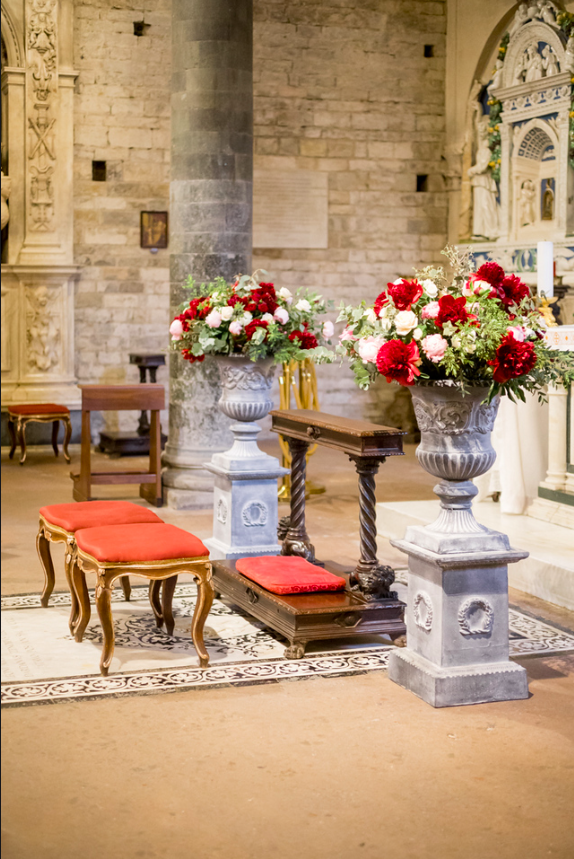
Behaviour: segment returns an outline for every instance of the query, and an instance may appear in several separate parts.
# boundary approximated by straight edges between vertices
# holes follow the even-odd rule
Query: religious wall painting
[[[140,228],[140,247],[153,250],[167,248],[168,244],[168,213],[156,211],[141,211]]]

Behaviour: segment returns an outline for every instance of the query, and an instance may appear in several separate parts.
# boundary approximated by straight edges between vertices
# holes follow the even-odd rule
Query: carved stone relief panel
[[[26,328],[27,360],[29,369],[33,372],[45,372],[60,363],[62,332],[62,298],[61,291],[44,285],[25,288],[27,309],[26,314]]]

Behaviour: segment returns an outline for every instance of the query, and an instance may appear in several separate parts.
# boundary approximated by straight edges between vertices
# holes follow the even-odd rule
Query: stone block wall
[[[322,250],[254,249],[254,266],[267,268],[282,285],[315,287],[338,303],[374,298],[388,282],[439,259],[447,231],[447,197],[444,185],[444,105],[446,3],[427,0],[385,0],[376,3],[359,0],[333,3],[326,0],[255,0],[254,77],[255,118],[254,123],[255,166],[267,169],[303,168],[328,172],[329,249]],[[322,407],[343,414],[352,402],[369,418],[381,418],[381,406],[396,389],[381,382],[368,396],[355,390],[351,375],[336,368],[319,367]],[[427,176],[425,190],[417,192],[417,176]],[[431,45],[433,57],[425,57],[424,45]]]
[[[329,246],[326,250],[254,249],[254,266],[267,268],[280,285],[316,287],[337,302],[373,298],[387,282],[437,258],[446,238],[447,204],[444,183],[444,64],[446,21],[444,0],[338,0],[254,0],[255,165],[267,169],[297,167],[328,172]],[[79,72],[75,100],[75,262],[85,267],[76,294],[77,373],[80,382],[123,383],[137,380],[137,371],[128,364],[129,351],[165,349],[169,310],[169,248],[154,255],[138,246],[140,210],[169,208],[171,2],[167,0],[144,0],[135,7],[127,0],[77,0],[75,7],[75,67]],[[322,407],[343,413],[352,401],[371,418],[381,414],[378,404],[388,396],[383,390],[368,397],[355,390],[350,375],[335,368],[320,368]],[[92,160],[107,161],[107,182],[92,182]],[[141,38],[134,35],[133,22],[150,24]],[[417,192],[417,175],[428,176],[424,191]],[[424,57],[424,45],[432,45],[433,57]]]
[[[129,365],[129,352],[165,350],[169,320],[169,248],[155,253],[140,248],[140,212],[146,210],[169,210],[170,146],[171,0],[143,0],[135,5],[127,0],[75,0],[74,65],[79,74],[76,85],[74,126],[75,262],[83,267],[76,294],[76,371],[80,383],[125,384],[139,381],[138,368]],[[135,414],[106,415],[108,429],[135,427]],[[92,161],[106,161],[107,181],[92,181]],[[134,22],[145,21],[144,36],[134,36]],[[167,386],[167,371],[160,369],[157,379]]]

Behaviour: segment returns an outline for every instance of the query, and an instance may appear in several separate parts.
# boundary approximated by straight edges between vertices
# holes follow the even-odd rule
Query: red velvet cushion
[[[48,523],[59,526],[72,533],[83,528],[90,528],[99,526],[124,525],[135,523],[164,523],[155,512],[131,502],[121,501],[92,501],[43,506],[39,512]]]
[[[345,588],[346,582],[344,578],[336,576],[309,562],[302,558],[289,556],[259,556],[240,559],[236,561],[236,568],[240,573],[258,584],[265,589],[277,594],[290,594],[321,591],[337,591]]]
[[[52,404],[33,404],[11,405],[7,408],[9,412],[18,415],[27,415],[36,414],[40,415],[60,413],[61,414],[69,414],[69,409],[62,405]]]
[[[146,524],[133,524],[89,528],[76,531],[76,540],[78,547],[98,560],[111,563],[134,562],[146,562],[186,558],[209,557],[209,551],[198,538],[184,530],[170,524],[158,524],[151,528]]]

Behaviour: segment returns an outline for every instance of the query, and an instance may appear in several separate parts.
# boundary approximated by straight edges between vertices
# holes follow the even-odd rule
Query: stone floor
[[[257,686],[5,710],[3,721],[3,854],[6,859],[152,859],[300,859],[377,859],[396,852],[406,859],[458,859],[469,854],[500,859],[532,859],[574,856],[574,828],[571,811],[574,788],[574,656],[526,659],[531,695],[530,700],[436,711],[389,681],[384,673]],[[39,506],[72,500],[68,466],[44,449],[32,449],[23,468],[3,454],[2,593],[37,592],[43,584],[34,546]],[[357,493],[354,471],[344,457],[321,450],[310,463],[310,477],[327,487],[327,493],[309,499],[307,524],[319,556],[349,563],[356,559],[358,546]],[[418,467],[411,447],[404,459],[389,459],[380,472],[377,499],[403,501],[432,498],[433,479]],[[573,614],[513,591],[513,603],[572,630]],[[163,511],[162,518],[208,537],[211,514]],[[102,486],[99,497],[137,498],[137,488]],[[380,559],[403,565],[403,557],[381,539]],[[125,469],[125,459],[106,465]]]

